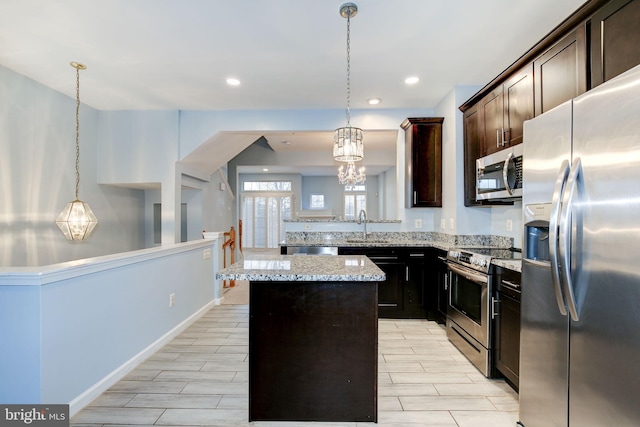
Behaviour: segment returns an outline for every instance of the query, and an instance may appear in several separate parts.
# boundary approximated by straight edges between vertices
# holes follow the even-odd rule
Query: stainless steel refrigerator
[[[522,281],[520,381],[520,423],[526,427],[640,426],[640,67],[636,67],[598,87],[529,121],[524,123],[523,190],[523,264]]]

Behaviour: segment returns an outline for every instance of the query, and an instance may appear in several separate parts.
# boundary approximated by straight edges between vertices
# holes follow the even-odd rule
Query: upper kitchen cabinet
[[[585,33],[587,25],[583,24],[563,38],[534,61],[534,68],[535,116],[539,115],[587,91],[587,70]]]
[[[591,17],[591,44],[590,48],[591,62],[591,84],[592,88],[626,71],[640,63],[640,0],[613,0],[604,6]]]
[[[481,122],[479,104],[475,104],[465,111],[463,117],[464,141],[464,206],[476,206],[480,204],[476,199],[476,159],[482,156],[482,137],[480,125]]]
[[[435,118],[408,118],[400,125],[405,131],[405,165],[406,208],[421,207],[442,207],[442,125],[444,118],[437,117]]]
[[[533,66],[529,64],[510,77],[502,84],[488,94],[481,100],[483,145],[482,156],[488,155],[522,142],[523,132],[523,122],[533,117],[534,113]]]

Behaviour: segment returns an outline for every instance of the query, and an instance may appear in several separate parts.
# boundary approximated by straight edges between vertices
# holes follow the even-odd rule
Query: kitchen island
[[[250,285],[249,354],[249,421],[313,421],[336,422],[377,422],[377,337],[378,333],[377,282],[385,280],[385,274],[365,256],[319,256],[252,255],[218,273],[216,278],[228,280],[248,280]]]

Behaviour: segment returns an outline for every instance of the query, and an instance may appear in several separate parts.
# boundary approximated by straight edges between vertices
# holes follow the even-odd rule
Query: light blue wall
[[[70,274],[63,268],[58,272],[31,275],[33,281],[46,280],[43,284],[21,285],[26,279],[16,276],[14,284],[0,285],[0,342],[4,343],[0,356],[0,403],[67,403],[71,402],[212,301],[215,296],[213,258],[203,259],[203,248],[212,246],[210,241],[201,241],[157,252],[150,252],[124,254],[121,259],[105,258],[94,270],[91,264],[78,265],[78,269],[87,268],[87,273],[73,274],[74,266],[69,266]],[[169,308],[169,293],[175,293],[175,306]],[[2,277],[2,283],[7,283],[12,278]]]
[[[33,286],[18,287],[10,286],[0,286],[0,339],[3,344],[0,354],[0,401],[8,403],[41,402],[41,380],[42,368],[40,364],[41,356],[40,330],[41,326],[41,287]]]
[[[48,265],[59,262],[142,248],[144,244],[143,226],[143,191],[97,185],[97,156],[99,112],[83,104],[80,109],[80,199],[88,202],[100,222],[89,240],[81,244],[66,241],[54,221],[64,206],[75,198],[75,100],[5,68],[0,67],[0,169],[0,267]]]
[[[100,111],[99,116],[100,124],[99,128],[98,165],[98,182],[109,184],[136,183],[163,183],[173,172],[173,165],[179,158],[179,111]]]

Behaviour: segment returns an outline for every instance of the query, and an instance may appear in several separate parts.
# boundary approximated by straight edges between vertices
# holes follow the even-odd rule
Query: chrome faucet
[[[364,223],[363,240],[367,240],[367,218],[365,210],[361,210],[359,213],[358,218],[358,222],[356,223],[360,224]]]

